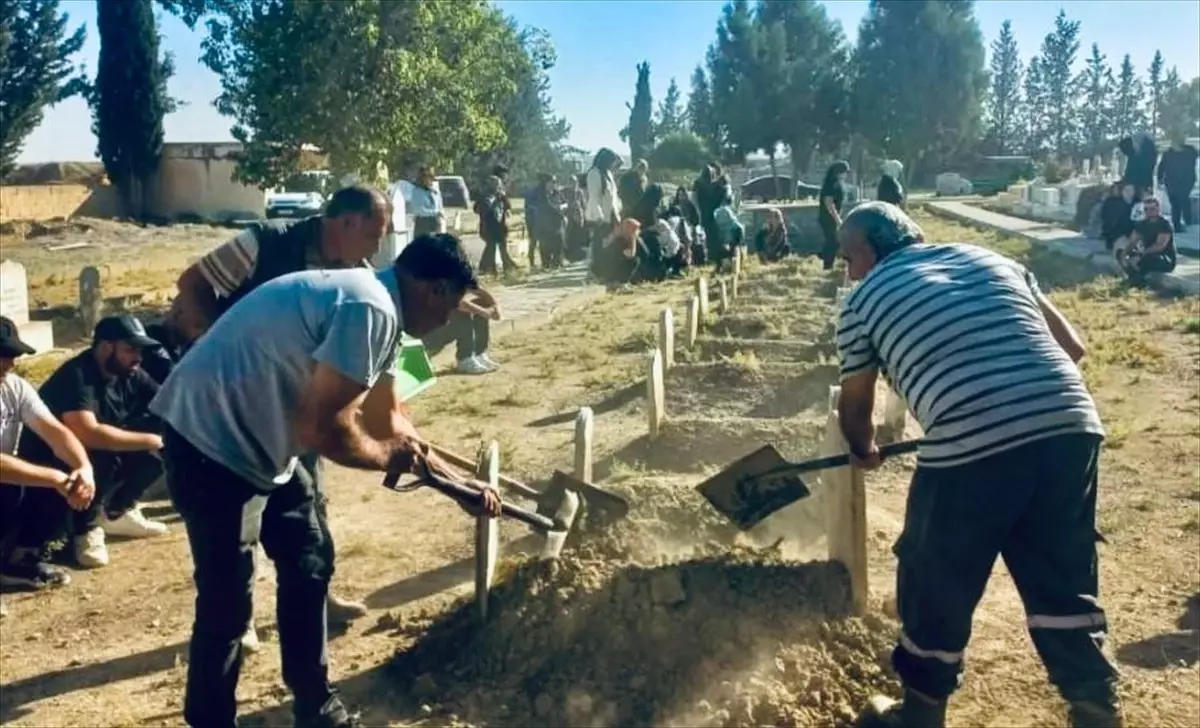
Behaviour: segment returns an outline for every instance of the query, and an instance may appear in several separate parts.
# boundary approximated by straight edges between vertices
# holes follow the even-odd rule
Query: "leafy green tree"
[[[1185,84],[1180,82],[1177,71],[1173,68],[1164,81],[1164,92],[1159,115],[1159,124],[1164,134],[1173,142],[1200,135],[1200,76]]]
[[[710,150],[717,150],[723,147],[721,128],[714,115],[711,88],[704,67],[698,65],[694,70],[691,77],[691,86],[688,98],[686,116],[689,130],[702,139]]]
[[[1031,156],[1038,156],[1045,152],[1048,137],[1047,116],[1047,98],[1043,75],[1042,59],[1035,55],[1029,62],[1023,82],[1025,147],[1026,153]]]
[[[1017,42],[1012,32],[1011,21],[1004,20],[999,35],[993,43],[990,63],[991,77],[991,90],[988,100],[988,136],[1000,155],[1009,154],[1018,142],[1022,100],[1021,93],[1022,69]]]
[[[629,142],[632,160],[645,159],[654,147],[655,133],[653,115],[653,99],[650,89],[650,67],[648,62],[643,62],[637,65],[637,79],[633,104],[626,104],[630,112],[629,123],[620,132],[621,140]]]
[[[1114,136],[1123,137],[1142,130],[1145,124],[1145,118],[1142,112],[1144,95],[1143,86],[1136,73],[1129,54],[1125,54],[1117,78],[1112,107],[1112,124]]]
[[[1149,125],[1149,129],[1152,134],[1157,133],[1159,126],[1159,113],[1164,94],[1163,81],[1164,60],[1160,51],[1156,50],[1148,70],[1148,87],[1146,115]]]
[[[716,150],[724,160],[731,161],[743,159],[747,153],[761,147],[760,106],[756,98],[755,73],[757,64],[756,31],[748,0],[734,0],[725,5],[718,23],[716,41],[710,46],[706,57],[712,94],[713,112],[723,131],[724,148]]]
[[[1081,81],[1084,93],[1085,111],[1081,116],[1085,157],[1097,154],[1111,148],[1113,137],[1113,116],[1112,109],[1115,81],[1105,56],[1101,53],[1097,44],[1093,43]]]
[[[158,170],[163,141],[163,118],[175,107],[167,92],[166,83],[173,70],[170,55],[159,56],[159,38],[152,0],[96,0],[96,21],[100,42],[97,76],[88,93],[93,117],[93,129],[98,141],[98,152],[108,176],[120,193],[127,214],[140,218],[145,215],[146,198],[144,191],[148,178]]]
[[[1060,10],[1056,17],[1054,30],[1044,37],[1040,50],[1041,72],[1045,104],[1047,140],[1056,154],[1067,152],[1077,145],[1080,111],[1078,106],[1080,83],[1073,70],[1080,43],[1079,38],[1080,22],[1068,20],[1064,10]]]
[[[709,161],[711,153],[703,139],[691,132],[683,131],[664,136],[651,153],[648,160],[653,170],[684,170],[694,172]]]
[[[659,104],[655,126],[656,134],[660,139],[686,130],[686,112],[683,106],[681,93],[675,78],[671,78],[665,97]]]
[[[0,179],[12,172],[25,140],[42,121],[43,109],[82,91],[84,83],[69,58],[81,49],[86,32],[82,25],[67,35],[69,15],[59,13],[60,3],[56,0],[7,0],[0,4]]]
[[[979,139],[982,103],[988,85],[983,42],[971,1],[957,0],[946,2],[931,0],[872,0],[859,29],[855,85],[856,127],[875,151],[900,159],[914,179],[928,178],[932,170],[925,166],[935,159],[948,159]]]

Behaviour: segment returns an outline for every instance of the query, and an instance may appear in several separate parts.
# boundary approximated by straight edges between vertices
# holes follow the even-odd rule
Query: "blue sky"
[[[718,0],[499,0],[499,5],[523,24],[539,26],[550,32],[558,51],[558,65],[550,72],[555,108],[572,124],[571,143],[590,150],[606,145],[627,153],[617,134],[627,119],[626,102],[632,99],[638,61],[649,60],[654,98],[661,99],[673,75],[686,95],[690,75],[712,39],[723,2]],[[1023,57],[1034,54],[1060,8],[1083,25],[1080,62],[1094,41],[1115,65],[1128,52],[1143,76],[1157,46],[1185,80],[1200,75],[1200,0],[1124,0],[1047,2],[1035,0],[980,0],[975,7],[987,43],[995,38],[1004,19],[1011,20]],[[166,47],[175,54],[177,73],[170,81],[170,92],[187,104],[165,120],[167,141],[221,141],[231,139],[228,120],[217,113],[211,103],[219,92],[219,80],[199,61],[201,30],[193,32],[169,15],[160,19]],[[27,140],[20,160],[26,162],[93,160],[95,147],[88,110],[82,101],[74,98],[48,110],[42,124]],[[66,0],[63,4],[75,24],[83,21],[88,27],[88,38],[79,59],[94,74],[98,49],[92,0]],[[824,3],[852,40],[867,6],[867,0],[832,0]]]

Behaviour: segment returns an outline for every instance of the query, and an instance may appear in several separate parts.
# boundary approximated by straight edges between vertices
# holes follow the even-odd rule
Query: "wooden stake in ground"
[[[658,347],[662,355],[664,369],[669,369],[674,366],[675,361],[674,350],[674,329],[673,312],[668,306],[660,312],[658,331]]]
[[[868,580],[866,504],[864,472],[852,466],[823,471],[821,478],[826,507],[827,538],[829,560],[842,562],[850,573],[852,608],[857,615],[866,612],[869,591]],[[841,387],[831,386],[829,394],[829,409],[826,434],[821,450],[822,456],[848,453],[848,447],[841,431],[837,409]]]
[[[744,249],[740,245],[734,247],[734,256],[732,262],[733,275],[736,276],[740,275],[742,267]]]
[[[708,283],[707,278],[702,277],[697,280],[695,285],[696,289],[696,296],[699,301],[699,311],[701,326],[703,322],[707,318],[709,310],[708,291]]]
[[[738,296],[740,276],[740,271],[735,271],[735,272],[731,280],[731,289],[730,293],[733,300],[737,300]]]
[[[480,514],[476,519],[475,546],[475,593],[480,619],[487,619],[490,589],[494,578],[499,551],[499,519]],[[493,440],[485,450],[480,461],[477,476],[495,488],[499,488],[500,469],[498,444]]]
[[[81,269],[78,283],[79,303],[79,310],[85,332],[89,336],[101,317],[103,298],[101,288],[100,271],[94,266],[88,266]]]
[[[658,436],[664,416],[664,376],[661,353],[655,349],[650,352],[648,359],[647,393],[648,431],[651,439]]]
[[[593,449],[594,419],[593,410],[589,407],[580,407],[575,422],[574,451],[574,477],[587,483],[592,482],[593,470]]]
[[[720,314],[726,314],[729,310],[729,299],[725,282],[721,281],[719,284],[719,296]]]
[[[885,406],[884,419],[883,425],[878,429],[877,440],[881,443],[888,443],[903,440],[907,419],[908,409],[905,400],[893,389],[889,388]]]
[[[694,296],[688,301],[687,320],[687,346],[689,350],[694,349],[698,335],[700,311],[699,297]]]

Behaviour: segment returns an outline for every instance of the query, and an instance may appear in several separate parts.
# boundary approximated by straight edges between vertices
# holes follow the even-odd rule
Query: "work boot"
[[[903,701],[898,701],[882,696],[876,696],[871,699],[858,724],[859,728],[945,728],[947,700],[938,701],[912,689],[905,689]]]
[[[296,728],[359,728],[361,723],[357,714],[351,714],[336,694],[330,696],[316,713],[304,714],[298,713],[294,715]]]
[[[327,620],[329,624],[338,625],[350,623],[366,615],[369,611],[364,604],[348,600],[330,593],[327,597]]]
[[[1119,703],[1115,700],[1109,701],[1074,701],[1069,704],[1069,725],[1073,728],[1123,728],[1124,724],[1123,715]]]

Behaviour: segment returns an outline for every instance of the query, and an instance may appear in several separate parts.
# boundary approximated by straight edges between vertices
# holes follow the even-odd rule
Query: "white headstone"
[[[1081,163],[1081,175],[1085,177],[1090,175],[1091,169],[1091,160],[1087,159],[1083,159]]]
[[[29,298],[26,272],[24,266],[17,261],[6,260],[0,263],[0,315],[8,318],[19,327],[29,321]]]

